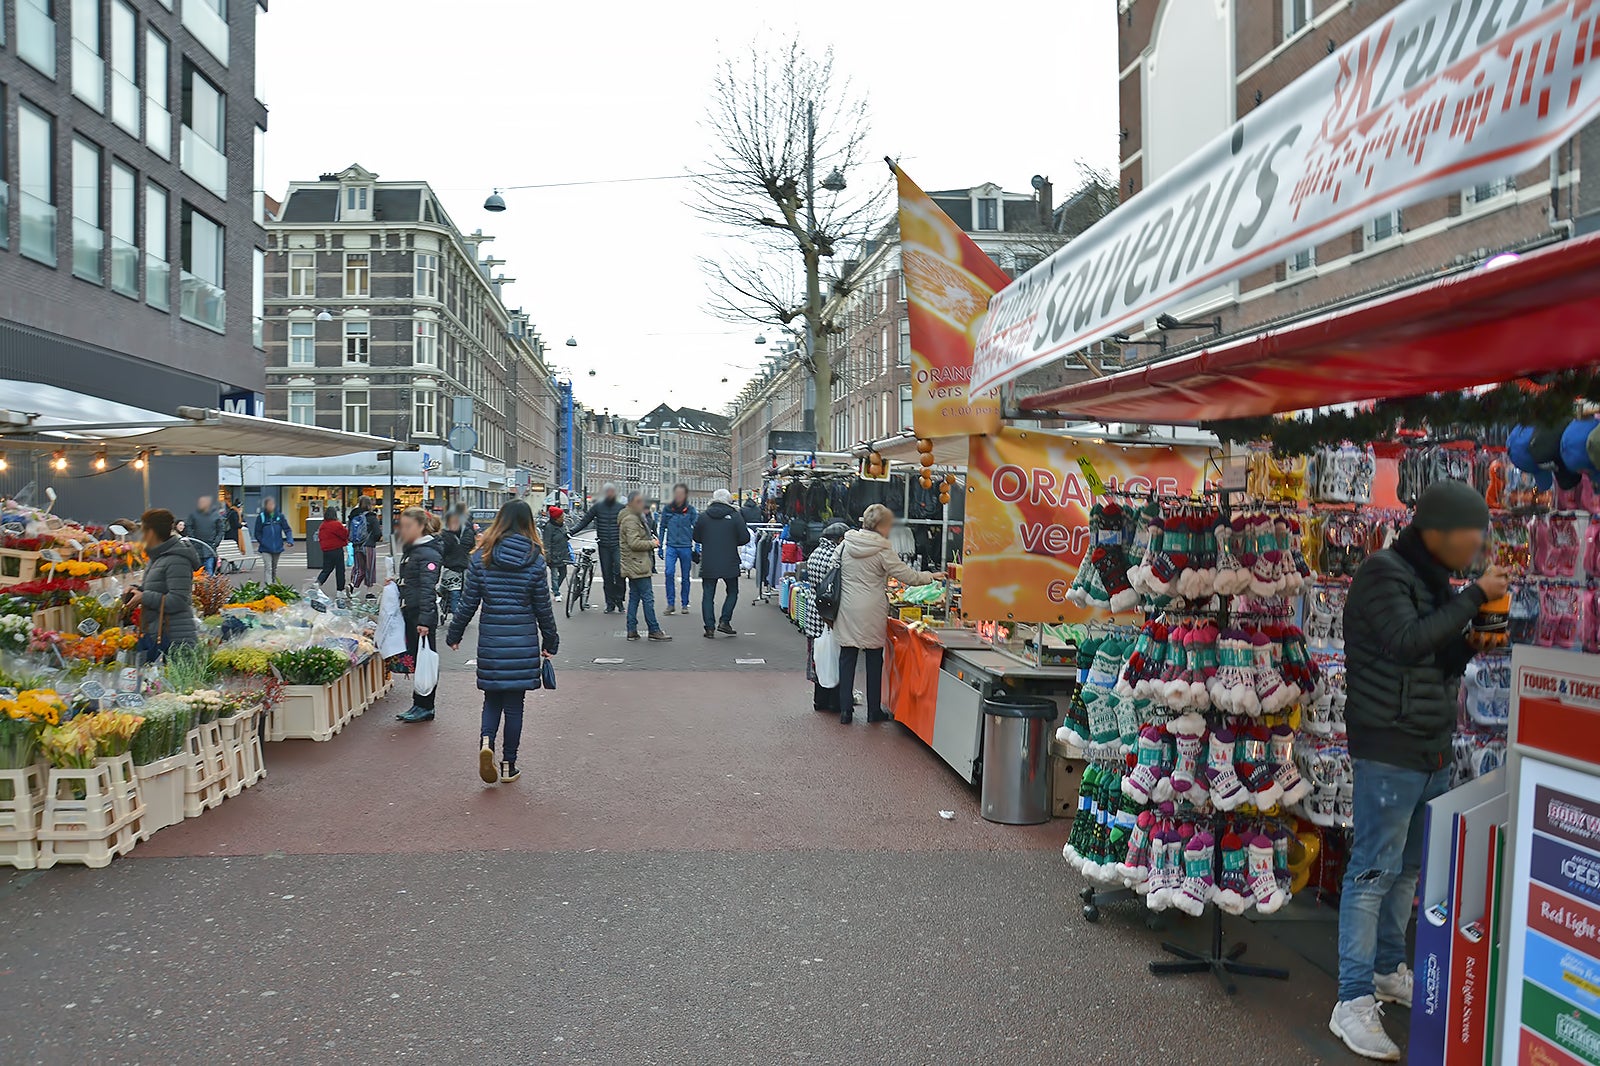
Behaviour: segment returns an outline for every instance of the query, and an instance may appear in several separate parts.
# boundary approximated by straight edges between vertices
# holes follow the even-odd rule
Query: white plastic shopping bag
[[[839,683],[839,648],[833,629],[830,625],[825,628],[821,636],[816,638],[813,645],[813,655],[817,685],[825,688],[835,688]]]
[[[439,657],[432,643],[431,637],[425,637],[421,640],[415,659],[415,671],[413,677],[414,693],[419,696],[427,696],[433,692],[438,680],[440,665]]]
[[[379,655],[386,659],[406,653],[406,645],[403,618],[397,586],[391,583],[384,586],[380,598],[380,610],[375,639]]]

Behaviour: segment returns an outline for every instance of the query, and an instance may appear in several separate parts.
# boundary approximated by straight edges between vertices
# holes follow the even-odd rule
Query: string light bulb
[[[104,471],[107,466],[107,456],[104,450],[97,453],[93,462],[94,468],[98,471]]]
[[[4,456],[0,456],[0,473],[8,469],[8,465],[7,461]]]
[[[65,451],[56,451],[53,456],[53,466],[56,471],[65,471],[67,468],[67,459]]]
[[[136,470],[141,470],[145,469],[147,461],[146,452],[140,451],[136,456],[132,464]]]

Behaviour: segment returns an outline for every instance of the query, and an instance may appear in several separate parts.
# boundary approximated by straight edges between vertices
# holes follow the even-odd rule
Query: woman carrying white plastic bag
[[[439,664],[434,639],[439,607],[437,588],[442,570],[442,550],[433,534],[439,529],[439,520],[422,509],[414,507],[402,511],[397,528],[405,551],[399,567],[398,586],[407,650],[414,657],[413,706],[396,717],[401,721],[411,723],[433,720]]]
[[[839,646],[829,623],[832,614],[825,618],[817,594],[826,584],[830,575],[836,570],[841,540],[849,528],[842,522],[833,522],[824,529],[818,546],[804,562],[803,576],[813,592],[810,607],[803,619],[806,635],[811,638],[808,659],[808,676],[814,683],[814,711],[838,713]]]

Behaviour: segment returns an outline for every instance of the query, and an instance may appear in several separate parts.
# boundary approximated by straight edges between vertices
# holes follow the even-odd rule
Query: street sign
[[[471,425],[458,424],[451,429],[448,435],[447,442],[452,450],[462,453],[469,453],[476,450],[478,443],[478,436],[475,429]]]

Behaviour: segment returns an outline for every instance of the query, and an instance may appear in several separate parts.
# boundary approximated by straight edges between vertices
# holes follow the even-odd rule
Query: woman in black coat
[[[438,520],[420,507],[411,507],[402,512],[397,526],[404,552],[399,568],[398,584],[408,653],[414,658],[423,646],[436,647],[434,632],[439,619],[438,584],[442,570],[442,551],[435,534],[439,528]],[[435,715],[437,687],[426,695],[414,695],[413,707],[397,716],[401,722],[432,721]]]
[[[526,691],[543,688],[543,659],[555,655],[559,642],[543,551],[531,509],[524,499],[505,503],[471,560],[446,641],[453,650],[459,647],[467,624],[481,608],[477,649],[477,686],[484,692],[478,774],[485,783],[496,782],[494,743],[504,720],[504,736],[498,781],[515,782]]]

